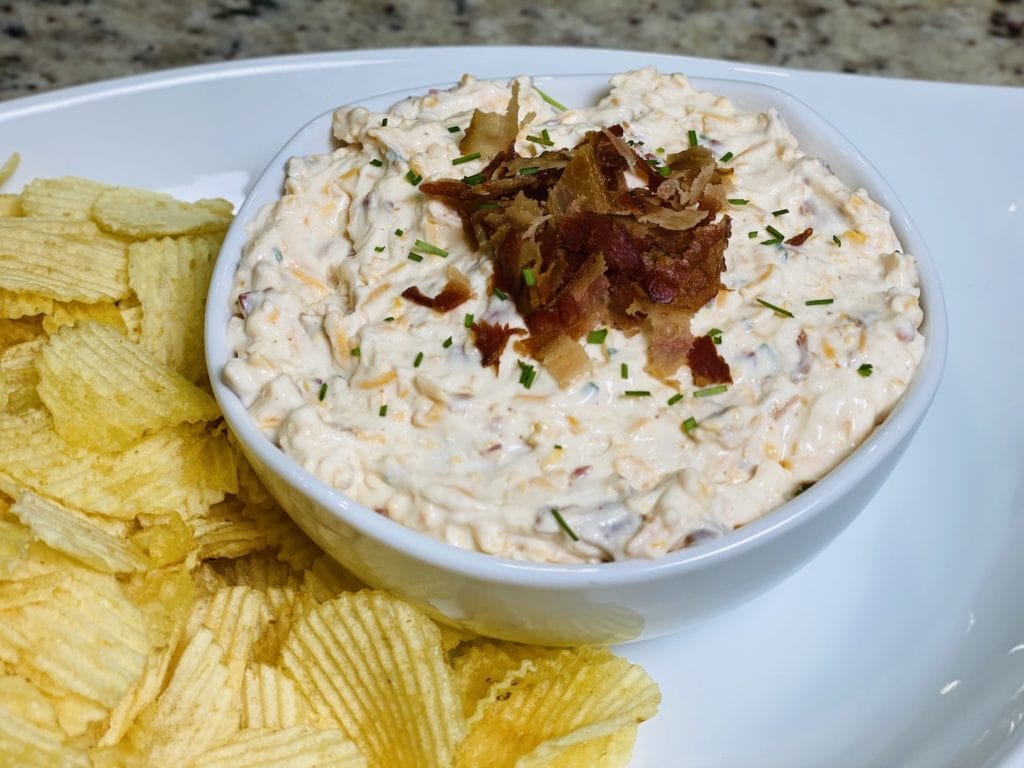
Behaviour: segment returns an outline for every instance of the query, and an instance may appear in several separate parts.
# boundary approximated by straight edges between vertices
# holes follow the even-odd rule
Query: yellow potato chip
[[[125,585],[125,593],[143,612],[146,618],[146,631],[154,648],[160,649],[176,644],[199,597],[199,590],[186,564],[174,567],[158,569],[132,575]]]
[[[203,321],[207,290],[218,248],[212,240],[201,237],[182,237],[143,241],[129,246],[129,283],[142,305],[141,347],[190,381],[196,381],[205,375],[203,336]]]
[[[53,312],[54,301],[52,297],[30,292],[15,292],[0,288],[0,317],[4,318],[15,319]]]
[[[141,550],[130,542],[105,530],[85,514],[27,491],[17,496],[11,511],[31,528],[37,537],[52,547],[102,572],[109,573],[124,573],[143,570],[148,566],[147,560]]]
[[[247,555],[231,559],[213,560],[208,563],[216,572],[223,586],[232,585],[249,586],[266,592],[274,588],[298,589],[300,585],[301,574],[292,569],[288,563],[279,561],[271,550],[261,550]]]
[[[456,649],[463,643],[473,639],[477,636],[470,632],[465,630],[449,626],[439,622],[436,622],[440,632],[442,647],[446,654]]]
[[[222,662],[229,670],[227,685],[237,691],[241,690],[242,679],[252,649],[272,616],[268,597],[263,593],[250,587],[236,586],[221,589],[196,604],[185,634],[191,637],[203,625],[213,632],[214,640],[224,651]]]
[[[297,571],[301,571],[312,565],[314,560],[321,554],[320,548],[311,540],[306,535],[280,507],[275,504],[258,506],[248,505],[243,506],[243,514],[253,520],[266,534],[268,546],[278,548],[278,558]]]
[[[32,232],[42,235],[50,235],[62,237],[91,238],[103,235],[101,230],[92,220],[81,220],[50,216],[15,216],[13,217],[0,217],[0,237],[4,237],[10,234],[16,235],[24,232]]]
[[[41,318],[35,317],[26,317],[17,319],[0,318],[0,352],[18,344],[45,336],[42,326]]]
[[[45,341],[45,338],[39,338],[14,345],[0,352],[0,379],[3,383],[7,396],[6,409],[12,413],[29,409],[42,407],[42,402],[39,398],[37,390],[39,379],[35,366],[35,360]]]
[[[117,187],[100,192],[92,207],[91,215],[103,229],[116,234],[140,239],[221,232],[226,230],[231,220],[231,213],[223,213],[224,207],[206,202],[200,204],[183,202],[165,194],[140,189]]]
[[[304,574],[303,581],[303,590],[320,603],[331,600],[345,592],[356,592],[367,586],[325,554],[321,554]]]
[[[89,220],[93,204],[101,192],[113,188],[108,185],[76,177],[63,177],[52,179],[35,179],[25,186],[21,194],[23,211],[26,216],[42,216]]]
[[[208,515],[195,519],[191,523],[198,553],[200,559],[215,558],[236,558],[265,549],[268,542],[267,532],[254,521],[243,514],[240,503],[236,499],[213,506]]]
[[[526,659],[523,665],[506,674],[502,681],[490,687],[471,721],[468,735],[460,747],[457,765],[469,767],[485,763],[496,768],[518,765],[521,759],[535,766],[560,754],[570,755],[590,739],[604,739],[624,728],[638,724],[656,714],[660,696],[657,687],[641,668],[615,656],[608,650],[583,647],[543,653],[538,659]]]
[[[142,328],[142,308],[137,298],[133,295],[125,299],[120,300],[116,304],[117,309],[121,316],[123,325],[126,329],[126,335],[132,342],[137,343],[141,340]]]
[[[288,728],[293,726],[306,724],[310,722],[309,704],[289,677],[274,667],[264,664],[253,664],[246,669],[243,681],[241,703],[242,727],[255,729],[266,728]]]
[[[98,740],[97,745],[103,747],[116,745],[122,739],[138,715],[155,701],[162,689],[173,658],[176,654],[176,648],[171,644],[155,655],[150,655],[143,673],[111,711],[106,730]]]
[[[119,300],[129,294],[127,270],[127,247],[120,239],[103,234],[87,235],[51,233],[30,223],[31,217],[7,219],[0,238],[0,288],[10,291],[40,294],[57,300],[90,302]]]
[[[0,635],[18,649],[18,658],[11,666],[44,689],[53,692],[67,691],[112,708],[142,673],[152,647],[146,635],[143,614],[124,595],[115,578],[80,570],[60,574],[45,601],[26,603],[7,613],[0,625]],[[2,584],[6,591],[18,581]]]
[[[314,710],[327,722],[336,722],[356,741],[371,766],[400,765],[449,765],[465,731],[449,669],[445,662],[438,630],[431,620],[408,605],[384,593],[367,591],[345,595],[314,608],[294,624],[281,652],[281,665],[309,700]]]
[[[227,442],[223,436],[207,434],[200,426],[184,425],[146,436],[122,453],[101,453],[70,445],[57,434],[48,413],[37,409],[29,409],[16,413],[0,412],[0,492],[12,494],[21,486],[57,501],[74,506],[86,513],[131,520],[139,513],[173,511],[192,516],[205,514],[209,507],[237,488],[229,478],[218,472],[214,476],[202,461],[211,452],[210,443]]]
[[[64,743],[64,734],[58,725],[57,714],[52,704],[38,688],[22,678],[14,676],[0,676],[0,757],[5,765],[16,766],[38,766],[42,768],[53,766],[89,766],[89,761],[83,752]]]
[[[576,730],[563,737],[543,742],[530,753],[520,758],[516,763],[516,768],[619,768],[628,764],[632,754],[637,733],[637,725],[624,726],[604,735],[609,730],[604,722]]]
[[[28,554],[30,544],[33,538],[31,530],[26,527],[5,519],[0,519],[0,579],[11,576],[20,563]],[[0,502],[0,507],[5,503]]]
[[[56,430],[69,442],[100,450],[112,450],[126,447],[145,433],[187,422],[209,421],[218,417],[219,411],[213,398],[144,352],[114,329],[93,323],[61,328],[44,346],[35,364],[40,377],[38,393],[53,417]]]
[[[6,182],[16,171],[20,163],[20,154],[16,152],[13,152],[0,167],[0,185]]]
[[[161,568],[182,562],[194,550],[194,541],[191,529],[177,513],[172,512],[159,515],[140,515],[138,521],[143,525],[143,529],[131,535],[132,543],[144,551],[152,567]]]
[[[17,194],[5,193],[0,195],[0,216],[9,217],[15,217],[24,215],[21,200],[21,196]]]
[[[47,334],[52,334],[58,331],[62,326],[73,325],[83,322],[93,322],[112,327],[124,335],[128,332],[123,316],[114,303],[102,302],[88,304],[80,302],[54,302],[52,309],[42,320],[42,326]]]
[[[222,663],[223,651],[213,638],[213,632],[201,627],[182,652],[165,688],[156,701],[141,713],[127,735],[138,751],[146,755],[148,764],[162,766],[188,765],[190,761],[238,730],[239,714],[234,704],[235,692],[225,685],[229,674],[227,667]]]
[[[283,587],[270,587],[265,592],[271,611],[271,619],[264,627],[262,633],[252,649],[251,658],[256,661],[271,663],[277,663],[281,649],[293,624],[306,613],[317,605],[317,601],[307,594],[296,589]]]
[[[299,725],[279,731],[259,730],[240,731],[222,743],[197,758],[193,764],[193,768],[236,768],[242,764],[250,768],[318,768],[325,765],[334,768],[363,768],[368,764],[354,742],[338,729],[317,730],[307,725]]]

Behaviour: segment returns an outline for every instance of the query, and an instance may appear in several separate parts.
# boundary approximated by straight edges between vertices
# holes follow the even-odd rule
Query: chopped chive
[[[378,412],[379,417],[386,417],[388,410],[388,404],[382,404]]]
[[[789,209],[784,208],[773,211],[771,215],[775,217],[781,216],[787,213],[789,213]]]
[[[841,247],[842,246],[842,242],[839,236],[837,235],[833,235],[832,239],[835,244],[839,247]]]
[[[384,322],[392,322],[396,319],[392,316],[388,316],[384,318],[383,317]]]
[[[400,237],[404,235],[404,230],[400,228],[395,228],[394,233],[395,235]]]
[[[424,257],[420,254],[411,251],[408,255],[408,259],[417,262],[422,262]]]
[[[419,368],[424,358],[424,352],[420,351],[414,360],[413,367],[415,368]]]
[[[597,329],[588,333],[587,338],[587,343],[594,344],[600,344],[605,341],[607,334],[607,329]]]
[[[620,366],[620,377],[623,379],[629,379],[629,369],[627,363],[623,362]]]
[[[725,163],[729,162],[734,156],[733,152],[729,151],[720,157],[720,162]]]
[[[470,186],[474,186],[484,182],[486,180],[486,176],[482,173],[479,173],[468,176],[462,177],[461,181],[465,184]]]
[[[495,202],[484,202],[477,206],[477,211],[494,210],[498,209],[502,206]]]
[[[696,148],[698,145],[698,139],[696,131],[691,129],[687,131],[688,140],[690,148]]]
[[[418,239],[414,241],[414,246],[427,253],[439,256],[443,258],[448,256],[449,252],[428,242]]]
[[[354,357],[360,357],[361,355],[361,348],[359,347],[355,347],[350,350],[350,355]]]
[[[667,400],[667,405],[672,406],[681,401],[684,397],[684,393],[676,393]]]
[[[449,133],[457,133],[461,130],[459,126],[450,126],[446,128]]]
[[[557,508],[551,508],[551,512],[560,528],[574,541],[579,541],[579,537],[572,529],[564,519]]]
[[[651,395],[651,392],[647,390],[627,390],[622,394],[626,397],[646,397]]]
[[[668,165],[657,168],[659,174],[664,177],[668,177],[671,173],[672,170]]]
[[[804,302],[806,306],[810,306],[829,305],[835,302],[833,298],[824,298],[822,299],[818,299],[808,300]]]
[[[559,444],[555,444],[553,447],[554,449],[559,450],[564,450],[563,446]]]
[[[655,150],[656,153],[661,153],[661,154],[665,153],[665,149],[662,147],[657,147]]]
[[[713,328],[708,331],[708,335],[709,335],[713,343],[717,345],[722,343],[722,337],[723,331],[717,328]]]
[[[741,206],[745,205],[749,202],[747,199],[737,198],[733,198],[731,199],[727,199],[727,202],[732,205]]]
[[[759,233],[755,230],[756,231],[750,231],[747,233],[749,239],[753,239],[757,237]]]
[[[560,111],[566,111],[568,107],[566,107],[554,99],[539,88],[534,85],[534,88],[544,101]]]
[[[474,323],[474,315],[471,313],[466,313],[464,317],[463,326],[466,328],[471,328]]]
[[[271,249],[272,254],[275,260],[279,263],[283,261],[283,256],[281,252],[277,246],[273,246]]]
[[[320,388],[318,397],[319,401],[323,401],[325,399],[328,389],[328,385],[325,381],[324,383],[322,383]]]
[[[541,169],[536,166],[530,166],[528,167],[524,167],[519,170],[519,175],[524,176],[532,175],[537,173]]]
[[[757,297],[756,301],[763,306],[770,309],[779,314],[791,318],[795,317],[793,313],[790,311]]]
[[[493,294],[499,298],[499,300],[507,300],[507,294],[499,288],[495,286],[493,289]]]
[[[682,424],[682,429],[688,434],[692,433],[692,431],[699,425],[695,418],[691,416],[686,419]]]
[[[383,161],[379,159],[375,158],[370,161],[370,165],[371,165],[378,168],[383,166]]]
[[[551,140],[547,129],[543,129],[540,135],[527,135],[527,140],[537,143],[543,146],[553,146],[554,142]]]
[[[698,390],[693,393],[693,397],[707,397],[723,393],[727,391],[728,387],[726,384],[720,384],[714,386]]]
[[[453,342],[453,338],[450,336],[442,342],[442,347],[446,349],[452,346]]]
[[[452,165],[458,165],[473,161],[478,159],[482,156],[480,152],[474,152],[456,158],[452,160]]]
[[[376,246],[374,249],[375,252],[380,253],[384,251],[385,250],[385,246]]]
[[[422,176],[416,173],[414,170],[410,169],[406,174],[405,177],[409,183],[416,187],[422,180]]]
[[[529,390],[536,377],[536,369],[532,365],[522,362],[520,359],[517,363],[521,371],[519,379],[519,383]]]
[[[872,375],[873,371],[873,365],[869,363],[865,363],[858,367],[857,373],[863,377],[868,377]]]
[[[388,124],[388,118],[386,117],[382,119],[380,125],[385,128]]]
[[[784,239],[784,235],[781,232],[770,225],[766,225],[766,230],[775,238],[782,240]]]
[[[523,268],[522,275],[524,282],[527,286],[536,286],[536,276],[531,268]]]

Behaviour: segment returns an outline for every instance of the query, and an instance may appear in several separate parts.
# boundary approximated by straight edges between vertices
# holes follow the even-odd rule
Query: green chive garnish
[[[750,231],[747,233],[749,239],[753,239],[757,237],[759,232],[755,231]]]
[[[536,371],[533,365],[523,363],[520,359],[517,363],[521,371],[519,379],[519,383],[529,390],[536,377]]]
[[[647,390],[627,390],[622,394],[626,397],[646,397],[651,395],[651,392]]]
[[[523,268],[522,272],[522,276],[524,281],[527,286],[536,286],[536,276],[531,268]]]
[[[693,393],[693,397],[707,397],[712,396],[726,392],[728,388],[726,384],[720,384],[718,385],[698,390]]]
[[[544,101],[560,111],[566,111],[568,107],[566,107],[554,99],[539,88],[534,85],[534,88]]]
[[[384,163],[379,159],[375,158],[370,161],[370,165],[374,166],[375,167],[382,167]]]
[[[806,306],[810,306],[829,305],[835,302],[833,298],[825,298],[821,299],[816,299],[804,301]]]
[[[784,208],[772,211],[772,216],[775,217],[781,216],[787,213],[789,213],[789,209]]]
[[[560,528],[574,541],[579,541],[579,537],[572,529],[564,519],[560,513],[556,508],[551,508],[551,512]]]
[[[725,163],[729,162],[734,156],[733,152],[729,151],[720,157],[720,162]]]
[[[858,367],[857,371],[860,376],[864,377],[868,377],[872,375],[873,371],[873,365],[869,363],[865,363]]]
[[[624,362],[620,364],[620,377],[623,379],[629,379],[629,371],[628,364]]]
[[[461,130],[459,126],[450,126],[446,128],[449,133],[457,133]]]
[[[452,346],[453,342],[453,338],[450,336],[442,343],[443,348],[447,349],[448,348]]]
[[[667,400],[667,405],[672,406],[681,401],[684,397],[684,393],[676,393]]]
[[[361,355],[361,350],[360,346],[355,348],[350,349],[350,355],[354,357],[360,357]]]
[[[597,329],[588,333],[587,338],[587,343],[594,344],[600,344],[605,341],[607,334],[607,329]]]
[[[763,306],[770,309],[779,314],[791,318],[795,317],[793,313],[790,311],[757,297],[756,301]]]
[[[386,127],[388,124],[388,118],[384,117],[386,118],[383,118],[380,124],[382,127]]]
[[[439,247],[425,241],[417,239],[414,242],[415,247],[427,253],[439,256],[443,258],[448,256],[449,252]]]
[[[507,294],[498,287],[493,287],[493,294],[501,300],[507,300]]]
[[[554,142],[551,140],[547,129],[543,129],[540,135],[527,135],[527,140],[537,143],[543,146],[553,146]]]
[[[471,328],[474,323],[474,315],[471,313],[465,313],[464,320],[463,324],[465,328]]]
[[[765,228],[772,236],[780,241],[784,240],[785,236],[781,232],[770,225]]]
[[[730,199],[726,201],[732,205],[741,206],[745,205],[749,202],[747,199],[737,198]]]
[[[421,350],[417,355],[415,359],[413,364],[414,368],[418,368],[421,364],[424,358],[424,354]]]
[[[717,328],[713,328],[708,331],[708,334],[713,342],[713,343],[717,345],[722,343],[722,337],[723,331]]]
[[[838,235],[834,235],[832,239],[833,241],[837,246],[837,247],[841,247],[842,246],[842,242],[839,236]]]
[[[494,210],[498,209],[502,206],[495,202],[483,202],[478,205],[476,211]]]
[[[557,450],[562,450],[564,449],[562,445],[558,444],[556,444],[552,447]]]
[[[405,176],[408,182],[414,186],[417,186],[422,180],[422,176],[416,173],[414,170],[410,169]]]
[[[385,246],[376,246],[374,249],[375,252],[380,253],[384,251],[385,250]]]
[[[692,433],[692,431],[699,425],[695,418],[691,416],[686,419],[682,424],[682,429],[688,434]]]
[[[325,382],[323,382],[319,390],[319,394],[318,397],[319,401],[323,401],[325,399],[328,389],[328,384]]]
[[[481,157],[481,152],[474,152],[456,158],[452,160],[452,165],[457,165],[462,164],[476,160]]]
[[[380,417],[386,417],[388,410],[388,406],[387,404],[383,404],[380,408],[378,413]]]
[[[540,170],[539,167],[533,166],[528,167],[524,167],[519,170],[519,175],[526,176],[536,174]]]
[[[281,252],[277,246],[273,246],[271,250],[274,258],[278,263],[283,262],[283,256]]]
[[[690,148],[696,148],[698,145],[698,139],[696,131],[691,129],[687,131],[688,140]]]
[[[400,237],[404,235],[404,230],[400,228],[395,228],[394,233],[395,235]]]
[[[482,183],[487,179],[483,173],[479,173],[468,176],[462,177],[461,181],[466,184],[470,186],[474,186],[478,184]]]
[[[388,316],[383,319],[385,323],[386,322],[392,322],[396,319],[392,316]]]
[[[408,259],[417,262],[422,262],[423,256],[420,254],[411,251],[408,255]]]

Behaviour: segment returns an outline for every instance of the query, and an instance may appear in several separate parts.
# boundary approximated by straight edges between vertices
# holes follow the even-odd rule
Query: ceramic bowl
[[[653,561],[627,561],[587,565],[560,565],[515,561],[463,550],[410,529],[372,511],[302,469],[259,431],[242,403],[223,381],[223,369],[231,354],[226,331],[232,311],[231,282],[247,238],[246,227],[260,208],[279,198],[289,157],[326,152],[331,148],[331,113],[325,113],[302,128],[281,150],[252,188],[225,240],[215,268],[207,305],[205,335],[208,368],[214,392],[228,425],[260,479],[307,534],[366,584],[393,592],[447,623],[499,638],[544,644],[619,643],[659,636],[751,598],[784,579],[830,543],[860,512],[896,465],[930,405],[941,378],[947,345],[945,309],[940,283],[926,246],[902,203],[866,158],[832,125],[806,105],[781,90],[747,82],[693,78],[696,87],[729,96],[746,110],[778,109],[806,153],[823,157],[847,185],[864,188],[892,214],[892,223],[905,249],[917,257],[920,274],[926,350],[914,378],[896,408],[847,459],[804,493],[737,531]],[[561,95],[573,94],[572,104],[590,103],[607,89],[607,75],[547,78],[545,87]],[[363,100],[366,107],[381,111],[403,97],[427,91],[426,87]]]

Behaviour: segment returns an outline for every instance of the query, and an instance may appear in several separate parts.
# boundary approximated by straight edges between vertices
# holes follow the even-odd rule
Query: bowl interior
[[[225,332],[231,313],[230,287],[248,235],[247,227],[262,207],[277,200],[282,192],[287,161],[292,157],[328,152],[334,148],[331,132],[333,109],[308,122],[286,143],[252,187],[224,241],[213,274],[206,311],[205,336],[208,368],[213,389],[230,428],[255,458],[320,505],[334,511],[359,533],[384,541],[424,561],[497,582],[568,589],[597,582],[621,584],[644,580],[655,572],[692,570],[711,560],[726,558],[756,541],[773,538],[799,522],[826,509],[884,461],[919,423],[937,390],[945,360],[946,319],[941,287],[927,247],[903,204],[871,163],[832,125],[804,103],[782,90],[754,83],[722,79],[692,78],[695,87],[727,96],[747,111],[777,110],[795,134],[804,153],[821,157],[848,186],[866,188],[872,198],[890,211],[894,228],[905,250],[917,258],[920,273],[926,349],[913,381],[888,418],[846,459],[809,490],[749,524],[718,539],[673,553],[657,561],[623,561],[593,565],[555,565],[515,561],[460,549],[405,527],[374,513],[299,467],[256,428],[243,404],[223,382],[223,368],[231,355]],[[607,92],[610,74],[534,77],[549,95],[570,106],[592,104]],[[380,112],[399,100],[451,84],[430,85],[373,96],[357,103]]]

